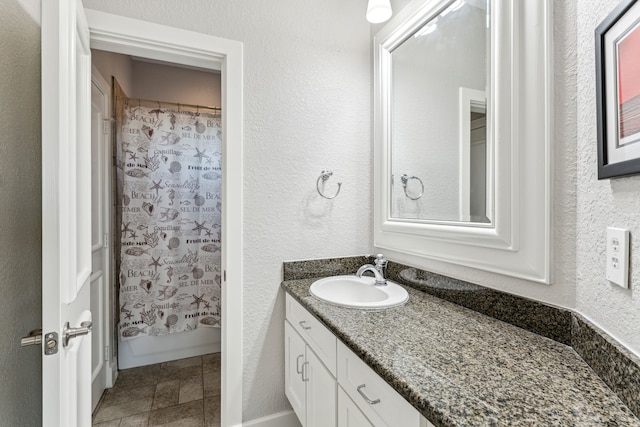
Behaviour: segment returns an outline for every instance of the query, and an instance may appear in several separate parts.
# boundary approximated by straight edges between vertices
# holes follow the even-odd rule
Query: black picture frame
[[[598,166],[598,180],[636,174],[640,174],[640,156],[625,161],[611,162],[608,153],[609,144],[618,143],[609,139],[610,126],[617,126],[618,117],[608,117],[607,110],[608,103],[616,101],[615,94],[607,93],[607,76],[606,71],[612,67],[616,69],[616,64],[607,64],[607,59],[605,53],[607,47],[605,37],[612,28],[636,4],[637,0],[624,0],[602,21],[595,31],[596,82],[597,120]]]

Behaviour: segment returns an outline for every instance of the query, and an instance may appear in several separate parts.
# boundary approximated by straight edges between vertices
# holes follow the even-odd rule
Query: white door
[[[91,341],[87,331],[90,327],[91,223],[90,53],[88,28],[80,0],[52,0],[42,2],[41,54],[42,76],[42,204],[43,276],[42,280],[43,364],[43,426],[89,426],[91,422]],[[77,336],[65,342],[65,331]],[[66,322],[72,330],[65,329]]]
[[[111,128],[109,109],[110,86],[94,67],[91,79],[91,177],[92,259],[92,274],[90,280],[90,296],[93,325],[91,342],[92,396],[92,411],[96,406],[103,392],[107,387],[111,387],[111,355],[110,342],[111,330],[109,326],[110,312],[110,293],[109,286],[110,280],[109,229],[109,194],[110,172],[109,168]]]
[[[336,380],[311,349],[308,345],[306,348],[306,367],[303,378],[306,382],[306,427],[336,427]]]
[[[288,321],[285,321],[285,393],[295,412],[302,425],[306,425],[305,383],[302,376],[305,360],[306,344],[297,332],[291,326]]]

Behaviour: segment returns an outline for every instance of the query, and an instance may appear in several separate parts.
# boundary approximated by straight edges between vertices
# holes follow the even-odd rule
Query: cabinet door
[[[285,321],[285,393],[295,412],[302,425],[306,427],[305,418],[305,386],[306,382],[303,382],[302,373],[303,365],[305,362],[305,343],[296,331],[292,327],[289,322]]]
[[[336,427],[336,380],[311,349],[307,345],[306,354],[306,358],[307,362],[304,368],[304,378],[306,385],[306,398],[307,414],[305,427]]]
[[[373,426],[351,399],[342,389],[341,387],[338,387],[338,427],[373,427]]]

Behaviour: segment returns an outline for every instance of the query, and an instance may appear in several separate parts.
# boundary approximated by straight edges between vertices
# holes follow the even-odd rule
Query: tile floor
[[[175,427],[220,427],[220,353],[206,355],[184,359],[120,371],[118,378],[114,387],[105,391],[93,415],[93,426],[106,427],[143,427],[152,426]]]

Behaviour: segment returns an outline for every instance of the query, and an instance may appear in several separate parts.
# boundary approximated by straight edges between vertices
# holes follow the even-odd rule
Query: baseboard
[[[242,427],[302,427],[297,417],[294,412],[290,410],[291,411],[285,411],[257,419],[242,423]]]

